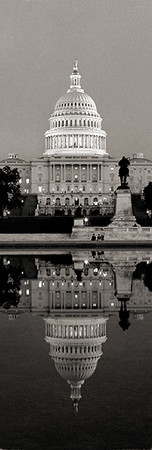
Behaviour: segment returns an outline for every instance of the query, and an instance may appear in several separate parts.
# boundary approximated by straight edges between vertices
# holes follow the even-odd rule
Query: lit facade
[[[77,61],[75,61],[70,79],[70,85],[68,90],[57,102],[53,112],[49,120],[49,128],[45,133],[45,149],[43,155],[28,162],[25,161],[14,154],[9,154],[9,157],[0,162],[0,168],[8,165],[12,168],[17,167],[19,171],[20,177],[21,193],[26,194],[36,194],[38,199],[38,203],[35,214],[53,215],[59,211],[66,215],[75,215],[77,209],[80,208],[83,215],[89,215],[91,210],[98,207],[100,215],[108,212],[113,212],[114,206],[113,201],[114,193],[120,182],[118,175],[118,163],[120,158],[116,157],[112,157],[108,154],[106,146],[106,133],[102,128],[102,118],[98,112],[94,101],[81,87],[81,75],[79,74]],[[135,153],[129,158],[130,162],[129,173],[129,185],[132,193],[142,193],[143,189],[152,179],[152,161],[144,158],[142,153]]]

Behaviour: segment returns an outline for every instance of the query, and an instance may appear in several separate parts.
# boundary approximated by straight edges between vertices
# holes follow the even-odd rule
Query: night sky
[[[145,157],[151,158],[151,143],[152,93],[151,84],[152,62],[152,0],[0,0],[0,97],[1,101],[0,116],[0,159],[6,158],[9,152],[17,153],[27,160],[37,156],[41,156],[44,150],[44,134],[48,127],[48,119],[53,112],[56,101],[69,87],[69,76],[72,71],[74,58],[79,61],[79,70],[82,76],[82,87],[95,101],[98,111],[103,119],[103,128],[107,133],[107,150],[111,156],[122,155],[130,156],[137,152],[143,152]]]

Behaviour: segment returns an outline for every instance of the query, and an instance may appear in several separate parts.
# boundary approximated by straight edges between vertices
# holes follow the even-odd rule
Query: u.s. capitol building
[[[119,183],[118,170],[118,162],[120,158],[112,158],[108,153],[106,146],[106,133],[102,128],[102,119],[97,110],[95,103],[89,95],[85,93],[81,86],[81,75],[79,74],[77,61],[75,59],[72,73],[70,76],[70,85],[67,91],[57,102],[55,106],[54,111],[49,120],[49,128],[45,133],[45,150],[42,156],[29,162],[24,161],[14,154],[10,154],[8,158],[0,162],[0,167],[7,165],[18,168],[20,176],[21,191],[26,194],[37,194],[38,202],[36,214],[54,214],[56,208],[64,213],[68,215],[74,215],[77,208],[81,208],[81,213],[85,215],[89,214],[92,207],[99,207],[101,214],[105,203],[110,209],[113,201],[113,194]],[[130,171],[129,184],[130,188],[133,193],[141,193],[143,189],[152,179],[152,161],[144,158],[142,153],[136,152],[130,158]]]

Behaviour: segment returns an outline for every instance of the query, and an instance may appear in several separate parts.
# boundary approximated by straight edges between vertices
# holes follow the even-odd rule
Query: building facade
[[[75,215],[77,209],[80,208],[83,215],[88,215],[92,208],[99,208],[100,214],[104,213],[106,205],[112,209],[114,192],[119,184],[118,169],[118,163],[120,158],[112,158],[108,153],[106,147],[106,133],[102,128],[102,119],[97,110],[95,103],[89,95],[85,93],[81,86],[81,75],[79,74],[77,61],[74,61],[73,70],[70,76],[70,86],[68,90],[57,102],[55,106],[54,111],[49,120],[49,128],[45,133],[45,150],[42,156],[38,158],[33,158],[32,162],[27,162],[19,158],[18,155],[10,154],[8,158],[0,162],[0,167],[7,165],[18,168],[20,176],[21,192],[25,194],[36,194],[38,199],[38,203],[36,211],[36,215],[42,214],[51,215],[59,212],[68,215]],[[130,157],[129,180],[129,184],[130,188],[133,193],[142,193],[143,189],[152,179],[152,161],[144,158],[142,153],[137,152]]]

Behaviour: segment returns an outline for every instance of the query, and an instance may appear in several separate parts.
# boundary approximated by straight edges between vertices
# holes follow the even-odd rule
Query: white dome
[[[102,156],[107,155],[106,148],[106,132],[102,128],[102,119],[97,111],[96,105],[92,98],[87,94],[85,93],[80,84],[81,76],[78,71],[77,62],[75,60],[72,73],[70,76],[70,87],[64,95],[60,97],[55,106],[54,111],[49,120],[50,126],[49,130],[46,131],[45,136],[45,156],[53,156],[56,152],[62,156],[74,154],[80,155],[95,154]]]
[[[87,379],[93,374],[96,369],[97,364],[99,357],[95,357],[90,360],[87,358],[82,361],[83,360],[77,361],[68,361],[70,360],[64,361],[60,360],[54,361],[57,372],[59,373],[62,378],[71,382],[76,382]]]
[[[59,114],[59,112],[62,114],[72,114],[70,113],[76,114],[77,112],[84,113],[90,112],[94,115],[98,116],[97,109],[95,103],[91,97],[87,94],[86,93],[75,90],[76,91],[72,91],[68,92],[61,97],[60,98],[56,103],[53,116]]]

